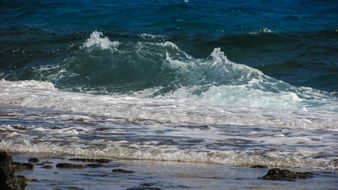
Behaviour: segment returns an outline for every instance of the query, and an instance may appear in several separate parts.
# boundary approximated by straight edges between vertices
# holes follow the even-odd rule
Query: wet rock
[[[21,130],[25,130],[27,129],[23,126],[19,125],[14,125],[12,126],[14,129]]]
[[[110,176],[108,174],[94,173],[81,173],[83,174],[78,174],[83,176],[98,177],[105,177],[103,178]]]
[[[32,182],[39,182],[39,180],[34,178],[30,178],[32,179],[28,179],[27,181]]]
[[[69,190],[83,190],[83,188],[72,186],[66,188]]]
[[[47,169],[52,169],[54,167],[51,165],[45,165],[43,166],[42,167],[42,168]]]
[[[99,163],[95,163],[93,164],[86,164],[86,167],[94,168],[103,167],[104,165]]]
[[[258,178],[258,179],[269,180],[290,180],[292,181],[296,179],[304,179],[313,177],[313,174],[309,172],[295,172],[284,169],[274,168],[272,169],[270,169],[266,175]]]
[[[29,158],[28,161],[32,163],[36,163],[40,161],[38,159],[33,157],[34,158]]]
[[[104,163],[108,163],[112,160],[104,159],[95,159],[81,158],[73,158],[68,160],[70,160],[70,161],[85,162],[91,162]]]
[[[131,188],[126,189],[128,190],[162,190],[160,188],[154,187],[133,187]]]
[[[149,187],[153,185],[154,184],[147,183],[143,183],[139,185],[144,186],[145,186]]]
[[[335,167],[337,167],[338,165],[338,159],[333,159],[331,162],[331,164]]]
[[[112,172],[117,173],[135,173],[133,171],[122,169],[118,168],[120,169],[113,169]]]
[[[64,160],[66,158],[60,157],[55,156],[50,159],[57,159]]]
[[[44,164],[53,164],[53,162],[47,161],[45,161],[40,163]]]
[[[56,164],[57,169],[58,168],[73,169],[81,169],[86,167],[85,165],[81,164],[65,163],[60,163]]]
[[[261,165],[254,165],[250,166],[250,168],[269,168],[267,166]]]
[[[110,129],[108,128],[99,128],[95,129],[95,131],[105,131]]]
[[[34,165],[30,163],[25,163],[13,162],[14,169],[17,171],[26,170],[32,170],[34,169]]]
[[[139,185],[141,186],[129,188],[126,190],[162,190],[159,188],[155,187],[154,188],[152,184],[146,183],[144,183],[142,184]]]
[[[50,128],[52,129],[61,129],[61,127],[54,126],[52,127]]]
[[[177,125],[179,126],[175,126],[175,128],[178,127],[188,128],[193,129],[208,130],[210,127],[207,125]]]
[[[14,176],[14,168],[12,158],[7,152],[3,151],[1,151],[0,154],[0,189],[3,190],[24,190],[26,185],[27,185],[27,181],[25,177],[23,176]]]

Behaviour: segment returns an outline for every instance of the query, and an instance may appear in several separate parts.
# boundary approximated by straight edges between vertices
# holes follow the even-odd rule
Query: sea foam
[[[95,31],[91,33],[89,38],[85,41],[81,47],[81,48],[98,47],[102,49],[107,49],[116,50],[117,46],[118,48],[119,42],[117,41],[110,41],[108,37],[103,37],[103,33],[101,32]]]

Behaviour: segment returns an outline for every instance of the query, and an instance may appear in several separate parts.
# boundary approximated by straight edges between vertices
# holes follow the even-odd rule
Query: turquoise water
[[[151,47],[144,42],[162,42],[169,41],[194,58],[206,59],[215,48],[219,47],[230,60],[256,68],[270,76],[297,86],[306,86],[331,92],[337,92],[337,58],[338,35],[337,31],[338,15],[338,6],[336,1],[315,1],[287,0],[265,1],[261,0],[247,1],[181,1],[134,1],[28,1],[1,2],[0,51],[1,55],[0,76],[7,80],[24,80],[28,79],[50,81],[60,88],[74,90],[82,87],[89,91],[107,88],[108,93],[139,90],[160,86],[172,89],[178,86],[201,85],[188,82],[173,69],[163,68],[167,50],[172,57],[176,52],[165,47]],[[101,32],[112,41],[120,41],[122,52],[114,53],[98,50],[90,52],[79,48],[94,30]],[[213,78],[202,83],[219,85],[228,83],[227,79]],[[140,54],[135,47],[140,42],[146,50]],[[212,75],[205,67],[195,74],[205,76],[207,72]],[[60,77],[61,70],[68,74]],[[177,55],[179,59],[185,59],[184,55]],[[202,80],[198,78],[189,80]]]

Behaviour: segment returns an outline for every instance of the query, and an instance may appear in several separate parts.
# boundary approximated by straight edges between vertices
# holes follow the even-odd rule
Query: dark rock
[[[71,186],[66,188],[69,190],[83,190],[83,188]]]
[[[135,173],[133,171],[122,169],[113,169],[112,172],[117,173]]]
[[[34,165],[30,163],[25,163],[13,162],[14,168],[16,171],[25,170],[32,170],[34,169]]]
[[[143,183],[139,185],[149,187],[153,185],[149,183]]]
[[[267,166],[261,165],[254,165],[250,166],[250,168],[269,168]]]
[[[55,156],[50,159],[57,159],[64,160],[66,158],[60,157]]]
[[[45,161],[40,163],[44,164],[53,164],[53,162],[47,161]]]
[[[27,185],[27,181],[25,177],[23,176],[14,176],[14,172],[15,172],[11,155],[4,151],[1,151],[0,154],[0,186],[1,190],[24,190],[26,185]]]
[[[154,187],[134,187],[130,188],[127,188],[127,190],[162,190],[160,188]]]
[[[71,158],[73,159],[69,159],[70,161],[85,162],[91,162],[104,163],[108,163],[112,160],[104,159],[94,159],[80,158]]]
[[[99,163],[95,163],[93,164],[86,164],[86,167],[95,168],[101,167],[105,165]]]
[[[38,159],[33,157],[34,158],[29,158],[28,161],[32,163],[36,163],[40,161]]]
[[[178,127],[188,128],[193,129],[208,130],[209,128],[209,126],[207,125],[177,125],[179,126],[175,126],[175,128]]]
[[[39,180],[34,178],[30,178],[32,179],[28,179],[27,181],[32,182],[39,182]]]
[[[95,131],[105,131],[110,129],[108,128],[99,128],[95,129]]]
[[[16,125],[11,126],[15,129],[20,130],[26,130],[26,128],[24,126]]]
[[[332,163],[334,167],[337,167],[338,165],[338,159],[334,159],[331,161],[331,165]]]
[[[19,176],[14,176],[14,178],[12,178],[12,182],[10,183],[12,188],[9,189],[12,190],[24,190],[27,185],[27,180],[25,176],[23,176],[17,175]]]
[[[129,188],[126,190],[162,190],[159,188],[155,187],[154,188],[152,184],[147,183],[143,183],[141,184],[139,185],[141,186]]]
[[[304,179],[313,177],[313,174],[309,172],[295,172],[284,169],[274,168],[272,169],[270,169],[266,175],[258,178],[258,179],[269,180],[290,180],[292,181],[296,179]]]
[[[43,166],[42,167],[42,168],[47,169],[52,169],[54,167],[51,165],[45,165]]]
[[[110,175],[106,174],[103,174],[99,173],[101,174],[95,173],[81,173],[83,174],[78,174],[83,176],[98,177],[107,177]]]
[[[152,184],[147,183],[143,183],[141,184],[139,185],[141,186],[129,188],[126,190],[162,190],[159,188],[155,187],[154,188]]]
[[[56,164],[56,167],[59,168],[74,169],[81,169],[86,167],[85,165],[81,164],[65,163],[60,163]]]

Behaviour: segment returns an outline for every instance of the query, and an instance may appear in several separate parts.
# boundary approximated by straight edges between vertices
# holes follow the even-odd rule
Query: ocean
[[[270,167],[280,167],[334,170],[338,167],[338,2],[334,0],[327,1],[309,0],[274,0],[230,1],[212,0],[208,1],[194,0],[103,0],[66,0],[0,1],[0,148],[13,152],[55,155],[67,155],[134,160],[188,162],[220,164],[233,167],[245,167],[258,164]]]

